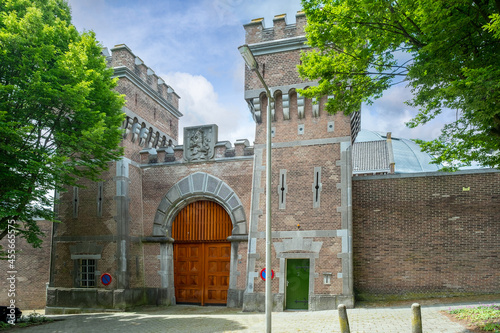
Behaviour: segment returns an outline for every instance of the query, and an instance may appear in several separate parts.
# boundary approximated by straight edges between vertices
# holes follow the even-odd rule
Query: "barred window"
[[[80,287],[84,287],[88,288],[95,287],[95,278],[96,264],[96,260],[94,259],[80,259]]]

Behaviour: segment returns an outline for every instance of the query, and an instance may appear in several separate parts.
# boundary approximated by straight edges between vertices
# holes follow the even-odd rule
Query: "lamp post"
[[[272,294],[271,285],[272,276],[271,261],[271,246],[272,242],[271,229],[271,150],[271,103],[274,102],[271,92],[264,80],[258,69],[258,64],[253,55],[253,54],[248,45],[244,44],[238,48],[241,54],[250,70],[254,71],[265,88],[268,100],[267,109],[267,118],[266,161],[266,270],[265,295],[266,332],[271,333]]]

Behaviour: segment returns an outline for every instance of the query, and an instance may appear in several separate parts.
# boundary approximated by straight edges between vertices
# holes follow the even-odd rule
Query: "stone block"
[[[233,215],[235,219],[235,222],[242,222],[246,221],[245,215],[245,211],[244,211],[243,207],[240,207],[233,211]]]
[[[113,290],[99,290],[98,288],[97,293],[97,301],[96,305],[97,307],[108,308],[112,308],[113,306]]]
[[[318,294],[314,295],[310,295],[309,306],[310,304],[310,306],[309,310],[313,311],[334,310],[337,308],[338,304],[336,295],[327,295]]]
[[[189,180],[189,177],[187,177],[178,182],[178,186],[181,196],[183,196],[187,194],[192,191]]]
[[[241,203],[238,199],[237,196],[233,195],[227,202],[230,207],[232,210],[241,205]]]
[[[157,211],[155,215],[154,222],[155,225],[162,225],[165,219],[165,214],[162,212],[158,210]]]
[[[153,227],[153,236],[167,236],[166,232],[162,225],[156,224],[154,224]]]
[[[82,289],[76,288],[70,290],[71,298],[71,306],[73,307],[90,308],[95,307],[97,300],[97,289]],[[60,301],[60,296],[58,298]]]
[[[218,195],[222,198],[220,199],[226,200],[233,192],[226,184],[222,184],[222,185],[219,190]]]
[[[46,305],[49,307],[58,305],[57,304],[57,289],[53,288],[49,288],[47,289],[46,298]]]
[[[115,308],[122,309],[126,308],[125,295],[125,290],[123,289],[115,289],[113,293],[113,307]]]
[[[181,196],[179,192],[177,187],[175,186],[174,186],[167,192],[166,197],[171,203],[175,203]]]
[[[218,189],[219,185],[221,182],[220,180],[212,176],[208,175],[206,190],[206,192],[208,192],[214,194],[215,194],[217,189]]]
[[[165,213],[170,206],[171,204],[166,198],[165,196],[160,203],[158,207],[158,210]]]
[[[196,192],[202,192],[204,191],[205,183],[206,173],[196,173],[191,176],[193,185],[193,191]]]

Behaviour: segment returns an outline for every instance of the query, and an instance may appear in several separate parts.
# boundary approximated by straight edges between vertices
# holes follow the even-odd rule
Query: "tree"
[[[122,151],[120,147],[123,97],[112,91],[117,82],[112,78],[113,70],[107,67],[105,57],[101,55],[102,49],[92,32],[79,33],[71,23],[70,9],[65,0],[0,0],[0,240],[7,234],[9,220],[18,233],[35,247],[40,245],[41,232],[34,219],[39,218],[56,221],[52,210],[53,198],[47,194],[54,190],[61,190],[66,186],[76,186],[79,178],[98,179],[100,173],[108,168],[109,162],[120,158]]]
[[[327,106],[329,113],[343,110],[347,113],[357,111],[363,102],[370,104],[392,85],[404,81],[412,90],[414,98],[406,103],[419,109],[419,113],[406,125],[413,127],[427,123],[443,112],[456,112],[456,120],[444,126],[439,138],[428,142],[418,140],[423,150],[435,156],[434,163],[444,163],[449,171],[477,160],[483,166],[500,167],[500,54],[500,0],[302,0],[308,22],[306,33],[308,43],[313,49],[302,55],[299,73],[304,78],[319,79],[319,86],[300,91],[307,97],[333,94],[335,98],[329,100]]]

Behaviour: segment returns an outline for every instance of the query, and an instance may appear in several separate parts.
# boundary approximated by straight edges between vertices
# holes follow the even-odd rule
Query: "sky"
[[[110,49],[116,44],[126,44],[139,58],[181,96],[179,109],[184,116],[180,119],[180,134],[184,127],[208,124],[218,124],[218,141],[229,141],[233,143],[239,139],[254,140],[255,125],[244,99],[244,61],[236,48],[246,42],[243,25],[255,18],[264,17],[265,27],[271,27],[275,15],[287,13],[287,24],[295,24],[295,14],[301,9],[300,0],[143,0],[139,1],[125,0],[68,0],[72,10],[73,23],[79,31],[94,31],[97,39],[104,46]],[[362,128],[382,132],[392,132],[394,137],[432,139],[437,137],[443,124],[453,113],[442,115],[430,124],[411,130],[404,125],[418,112],[403,103],[411,97],[411,91],[401,83],[390,89],[372,105],[362,105]],[[182,143],[182,133],[178,141]]]

